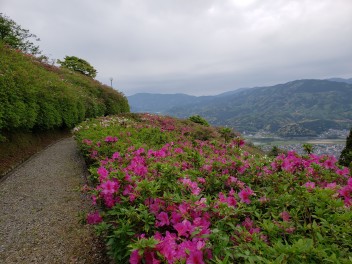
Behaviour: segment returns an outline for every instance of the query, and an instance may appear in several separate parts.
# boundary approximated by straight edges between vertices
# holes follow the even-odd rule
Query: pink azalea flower
[[[168,215],[166,212],[162,212],[157,216],[157,220],[159,220],[159,222],[157,222],[156,226],[160,226],[160,227],[165,225],[169,225],[170,224],[169,220]]]
[[[350,172],[348,168],[346,167],[342,168],[344,169],[338,169],[337,168],[336,173],[342,176],[348,177],[348,176]]]
[[[111,142],[116,142],[118,140],[117,137],[108,136],[103,140],[108,143]]]
[[[248,217],[246,217],[245,221],[242,222],[242,226],[243,226],[248,230],[250,230],[253,226],[253,221]]]
[[[315,183],[313,182],[307,182],[307,184],[306,182],[304,186],[306,187],[308,191],[312,191],[315,187]]]
[[[103,220],[98,211],[96,211],[96,212],[88,214],[87,217],[87,223],[90,224],[97,224],[103,221]]]
[[[201,251],[197,250],[191,250],[190,254],[186,261],[186,264],[203,264],[205,263],[203,259],[203,253]]]
[[[82,142],[83,143],[87,145],[92,145],[92,141],[88,139],[83,139]]]
[[[345,197],[344,202],[345,206],[347,207],[351,207],[352,205],[352,199],[349,197]]]
[[[191,224],[188,220],[184,220],[180,223],[178,223],[173,226],[178,233],[179,238],[181,236],[183,236],[188,237],[191,232],[192,234],[193,228]]]
[[[138,250],[135,250],[131,253],[129,261],[130,263],[131,264],[140,264],[141,262],[142,257],[139,255]]]
[[[325,188],[328,189],[334,190],[338,187],[337,186],[336,182],[331,182],[333,183],[328,183]]]
[[[347,185],[351,187],[352,189],[352,177],[350,177],[347,182]]]
[[[101,182],[105,180],[105,178],[106,180],[109,173],[106,169],[105,167],[99,167],[97,171],[98,175],[100,176],[99,178]]]
[[[175,225],[175,224],[179,223],[182,219],[182,215],[176,212],[172,212],[171,215],[171,223]]]
[[[107,181],[101,184],[100,187],[102,189],[102,193],[105,195],[108,194],[112,194],[116,193],[119,187],[119,186],[118,182],[109,180],[107,180]]]
[[[335,157],[331,156],[323,163],[325,164],[323,164],[326,169],[334,169],[336,168],[335,164],[337,161]]]
[[[289,213],[290,212],[284,211],[280,214],[280,215],[284,222],[289,222],[291,217]]]
[[[120,153],[119,152],[115,152],[114,154],[113,152],[112,159],[115,160],[120,158]]]
[[[156,258],[155,253],[156,252],[146,252],[145,255],[145,263],[150,264],[160,264],[161,262]]]
[[[344,186],[343,188],[341,188],[339,192],[341,196],[346,197],[344,198],[349,197],[352,192],[352,187],[348,185]]]
[[[176,238],[175,234],[172,234],[168,231],[166,231],[166,235],[165,236],[160,243],[156,245],[156,249],[165,257],[169,264],[170,263],[174,263],[174,260],[177,253],[176,250],[177,247]]]
[[[254,195],[253,189],[252,191],[249,187],[248,187],[244,189],[239,192],[238,194],[241,200],[241,202],[243,202],[247,204],[250,204],[251,202],[249,198],[250,196]]]

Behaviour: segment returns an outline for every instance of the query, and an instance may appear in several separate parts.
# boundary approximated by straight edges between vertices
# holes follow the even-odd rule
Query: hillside
[[[339,166],[334,157],[313,155],[300,156],[293,152],[273,157],[248,153],[245,142],[237,136],[225,139],[222,129],[165,116],[146,114],[125,114],[90,120],[79,125],[74,135],[89,167],[91,184],[83,188],[97,207],[85,216],[88,223],[95,226],[95,230],[104,237],[110,255],[115,263],[319,263],[351,263],[352,231],[351,193],[352,183],[351,173],[348,168]]]
[[[174,107],[179,107],[186,106],[190,104],[207,102],[207,101],[212,99],[212,96],[204,96],[198,97],[185,94],[162,94],[142,93],[138,93],[127,98],[131,107],[131,112],[139,112],[162,113],[167,113],[167,109],[168,110]]]
[[[78,123],[87,118],[111,114],[115,114],[129,111],[129,106],[126,97],[121,93],[85,75],[65,69],[56,67],[48,64],[31,55],[23,53],[18,50],[12,49],[0,42],[0,52],[1,56],[0,65],[0,136],[9,133],[13,133],[17,131],[48,130],[59,128],[72,128]]]
[[[199,97],[191,103],[172,107],[159,111],[170,115],[182,118],[197,114],[201,115],[214,125],[230,126],[239,131],[255,132],[262,129],[272,132],[278,133],[284,136],[310,136],[315,135],[330,128],[340,129],[341,128],[349,128],[352,122],[352,85],[344,82],[339,82],[324,80],[299,80],[273,86],[247,89],[243,89],[217,96],[209,97],[205,100]]]

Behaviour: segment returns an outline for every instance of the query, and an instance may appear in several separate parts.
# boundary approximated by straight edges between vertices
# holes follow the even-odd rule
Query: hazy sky
[[[306,78],[352,77],[352,0],[347,0],[103,0],[0,0],[0,11],[42,39],[39,44],[44,53],[55,59],[62,59],[65,55],[82,57],[98,70],[97,80],[110,85],[109,77],[113,78],[113,86],[127,95],[131,95],[138,92],[183,93],[198,95],[216,94],[238,88],[269,85]]]

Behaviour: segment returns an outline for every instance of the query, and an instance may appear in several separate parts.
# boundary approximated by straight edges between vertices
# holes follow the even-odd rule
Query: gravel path
[[[84,164],[77,150],[76,144],[73,138],[69,138],[60,141],[32,157],[32,158],[16,169],[0,184],[0,264],[11,263],[106,263],[101,244],[94,236],[90,226],[85,226],[79,223],[79,212],[88,208],[88,201],[77,190],[84,181]]]

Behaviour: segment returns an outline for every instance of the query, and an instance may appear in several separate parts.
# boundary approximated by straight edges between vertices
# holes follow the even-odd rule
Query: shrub
[[[125,112],[130,111],[126,97],[122,94],[84,75],[72,72],[66,69],[61,69],[44,63],[32,56],[10,48],[0,41],[0,52],[2,56],[0,67],[0,135],[2,131],[29,130],[33,129],[44,130],[62,127],[67,127],[71,128],[86,118]]]
[[[190,115],[189,120],[195,123],[197,123],[205,126],[209,126],[209,124],[205,119],[198,115],[193,115],[195,116],[191,116]]]
[[[83,123],[76,128],[76,138],[82,152],[90,164],[92,186],[82,188],[90,193],[97,210],[88,214],[87,221],[95,226],[98,233],[104,235],[109,250],[116,263],[212,263],[350,263],[352,259],[352,199],[352,177],[349,169],[338,165],[334,157],[311,155],[300,156],[293,152],[272,157],[254,155],[244,151],[242,138],[236,138],[225,145],[220,134],[214,134],[211,140],[199,140],[192,136],[204,126],[167,117],[144,114],[137,117],[133,115],[105,117]]]

